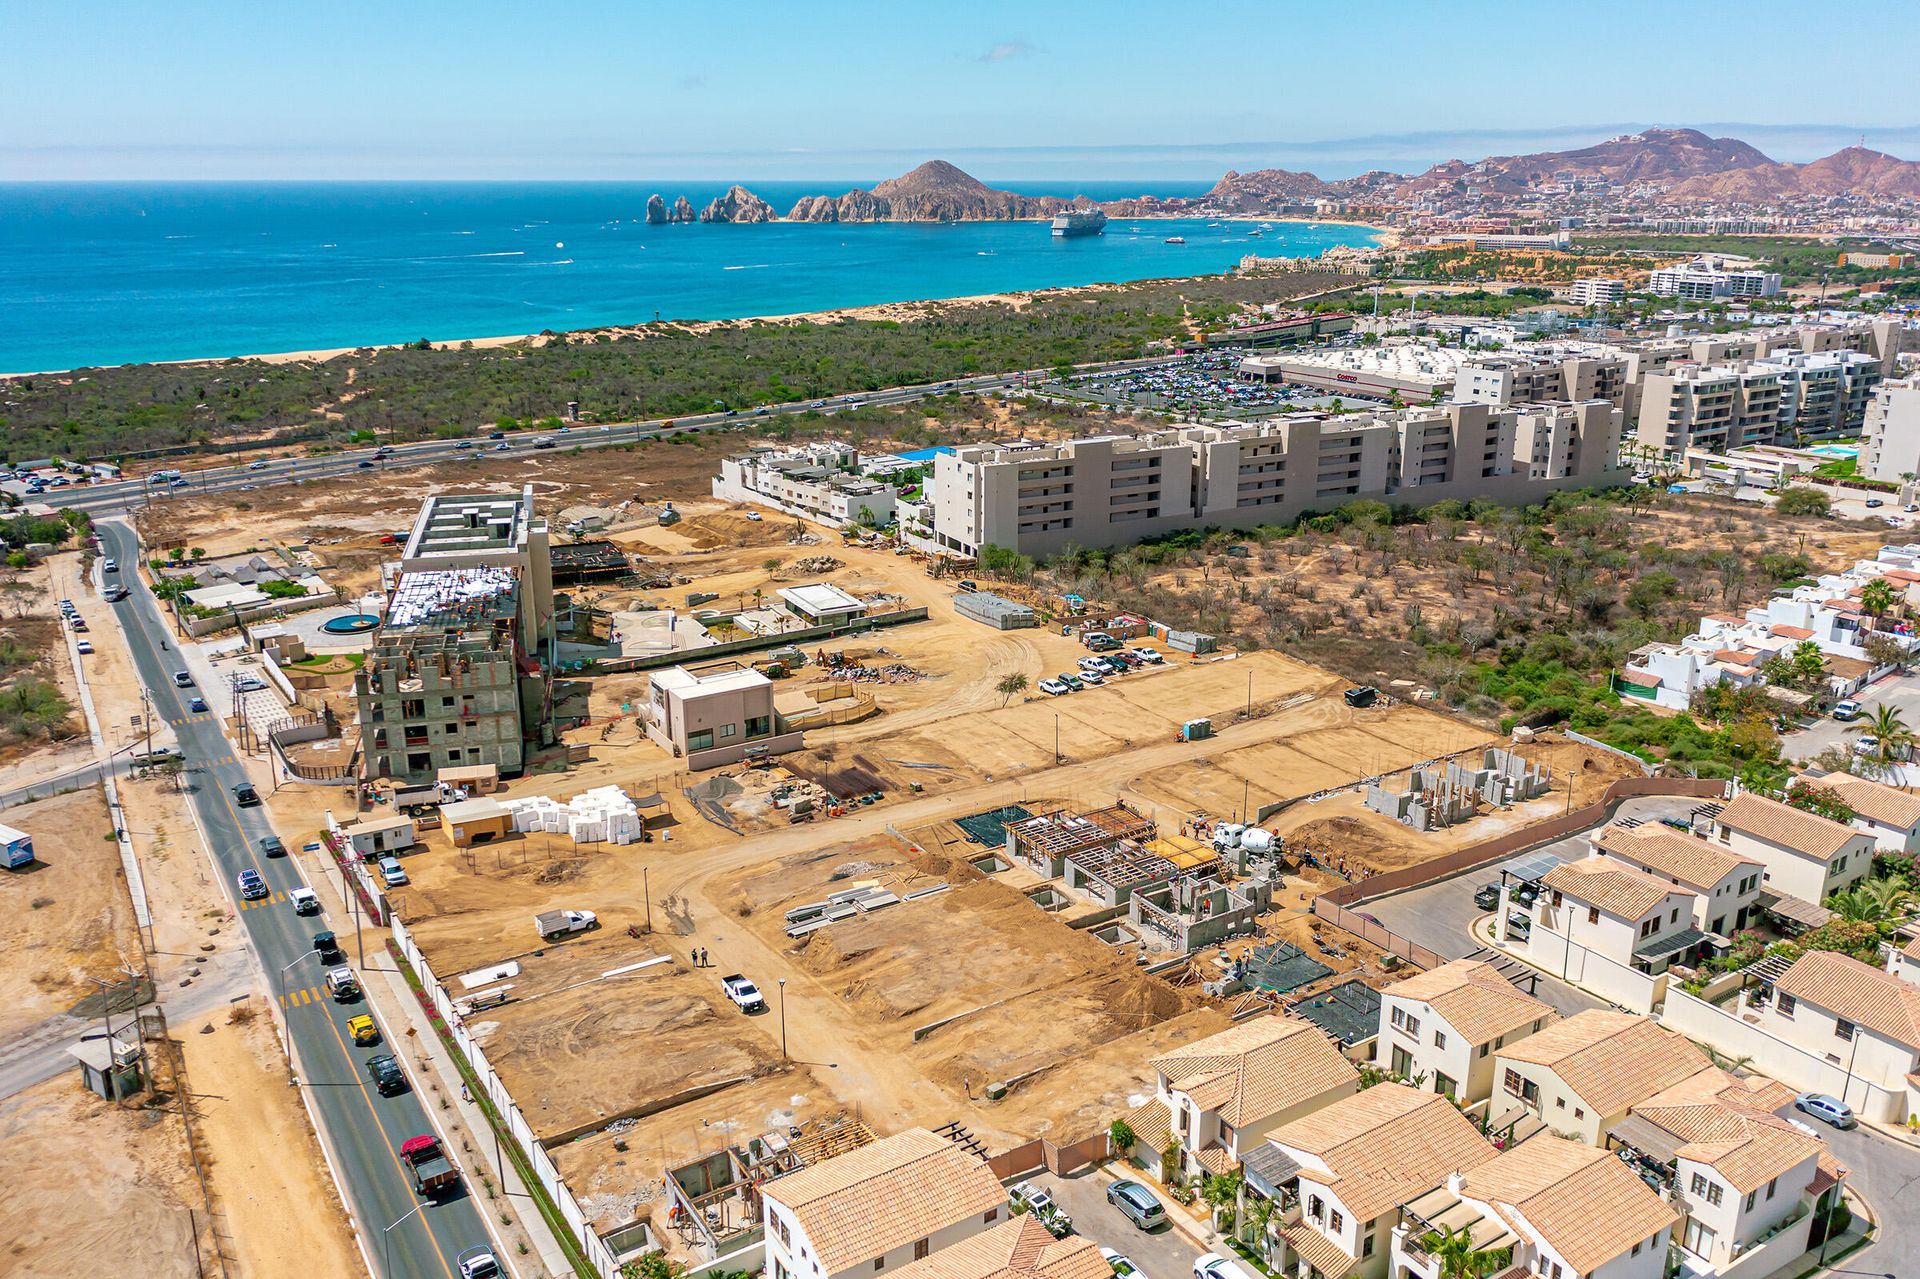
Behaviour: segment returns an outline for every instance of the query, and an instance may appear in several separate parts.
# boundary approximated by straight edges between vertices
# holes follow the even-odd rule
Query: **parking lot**
[[[1484,913],[1474,902],[1474,893],[1481,885],[1499,882],[1498,863],[1412,890],[1359,904],[1353,909],[1376,918],[1385,927],[1450,959],[1461,958],[1480,946],[1468,930]],[[1606,1001],[1542,974],[1533,993],[1565,1015],[1606,1005]],[[1702,801],[1690,798],[1655,797],[1625,801],[1616,816],[1653,820],[1665,817],[1683,818]],[[1590,849],[1586,834],[1577,834],[1532,851],[1528,856],[1550,853],[1571,861],[1585,857]]]
[[[1245,352],[1225,351],[1181,357],[1154,365],[1076,376],[1052,389],[1119,408],[1145,408],[1160,411],[1233,416],[1256,416],[1321,408],[1331,402],[1327,396],[1302,388],[1240,380],[1234,372]]]
[[[1067,1178],[1043,1173],[1021,1180],[1042,1186],[1072,1219],[1075,1232],[1130,1257],[1141,1272],[1140,1279],[1187,1279],[1203,1249],[1171,1222],[1185,1210],[1170,1202],[1157,1185],[1144,1177],[1136,1178],[1160,1200],[1167,1212],[1170,1222],[1149,1232],[1140,1230],[1106,1200],[1106,1189],[1116,1178],[1101,1170],[1091,1170]]]

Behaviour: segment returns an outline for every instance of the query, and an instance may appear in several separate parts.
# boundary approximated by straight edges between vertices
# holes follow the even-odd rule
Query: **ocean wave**
[[[725,271],[731,271],[755,269],[766,269],[771,267],[775,264],[761,264],[731,265],[721,267]]]

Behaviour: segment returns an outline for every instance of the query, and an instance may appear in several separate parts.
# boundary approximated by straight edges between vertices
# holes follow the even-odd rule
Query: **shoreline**
[[[901,300],[799,312],[745,316],[723,319],[672,319],[655,322],[602,324],[574,329],[430,340],[433,350],[496,349],[542,340],[548,331],[569,338],[585,333],[638,337],[657,327],[704,332],[729,325],[827,323],[843,320],[897,320],[915,317],[899,314],[904,309],[939,306],[1004,304],[1017,310],[1036,297],[1057,293],[1090,293],[1149,283],[1232,275],[1232,267],[1222,271],[977,294]],[[245,354],[131,361],[99,365],[78,365],[65,368],[0,372],[0,380],[39,377],[63,377],[85,372],[146,366],[165,367],[218,366],[237,360],[276,365],[324,362],[361,351],[382,352],[413,346],[414,342],[392,342]],[[1370,223],[1337,220],[1312,221],[1304,217],[1227,214],[1204,218],[1188,213],[1143,215],[1137,218],[1109,218],[1109,226],[1139,221],[1205,221],[1247,223],[1280,223],[1365,230],[1375,234],[1377,247],[1395,234],[1391,229]],[[1258,244],[1249,244],[1247,252],[1258,257]]]

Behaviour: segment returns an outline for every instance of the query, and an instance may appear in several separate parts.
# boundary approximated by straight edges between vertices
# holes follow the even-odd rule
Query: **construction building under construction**
[[[665,1180],[667,1228],[670,1234],[669,1247],[698,1263],[741,1252],[758,1244],[763,1237],[762,1187],[769,1181],[874,1142],[871,1130],[856,1117],[840,1113],[798,1127],[764,1132],[740,1145],[714,1150],[691,1162],[668,1170]]]
[[[1377,783],[1367,786],[1365,806],[1423,832],[1467,821],[1483,808],[1499,808],[1545,795],[1550,783],[1550,771],[1543,765],[1531,764],[1516,753],[1489,747],[1476,767],[1449,760],[1441,767],[1419,767],[1410,771],[1406,791],[1392,791]]]
[[[364,777],[431,784],[443,769],[492,765],[503,775],[522,771],[530,744],[551,745],[551,672],[541,659],[552,618],[551,578],[545,523],[533,516],[531,490],[518,495],[433,497],[424,504],[397,570],[390,575],[385,614],[355,683]]]

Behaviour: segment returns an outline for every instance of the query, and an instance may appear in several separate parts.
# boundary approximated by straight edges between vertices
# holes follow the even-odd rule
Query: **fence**
[[[1316,899],[1312,904],[1312,913],[1317,917],[1383,950],[1394,954],[1423,969],[1436,968],[1446,961],[1434,951],[1391,932],[1385,926],[1330,901],[1330,894]]]
[[[1648,1014],[1660,1002],[1667,985],[1667,975],[1641,972],[1545,927],[1534,927],[1527,942],[1527,954],[1536,966],[1560,976],[1562,980],[1587,990],[1633,1013]]]
[[[480,1048],[462,1024],[450,998],[402,922],[396,917],[390,923],[395,946],[408,962],[457,1051],[464,1057],[471,1073],[533,1173],[550,1198],[588,1264],[602,1276],[610,1277],[619,1274],[619,1260],[610,1246],[597,1233],[536,1134]]]
[[[1059,1146],[1043,1138],[1037,1138],[1003,1153],[988,1157],[988,1166],[1002,1182],[1018,1176],[1044,1171],[1061,1176],[1066,1176],[1112,1156],[1113,1152],[1109,1136],[1102,1132],[1066,1146]]]
[[[331,832],[321,832],[321,844],[334,860],[345,884],[350,884],[371,921],[376,924],[388,923],[384,905],[384,898],[363,863],[356,857],[349,855],[334,838]]]
[[[926,619],[929,614],[925,606],[854,619],[846,624],[813,627],[725,642],[703,647],[639,657],[606,659],[596,663],[596,671],[603,673],[637,671],[704,662],[729,655],[826,639]]]

